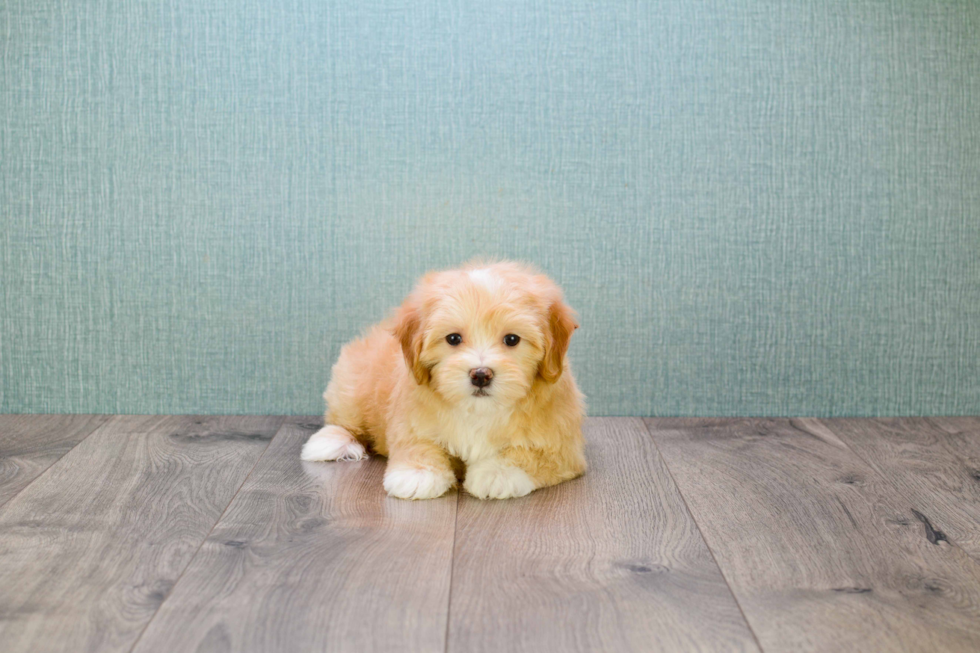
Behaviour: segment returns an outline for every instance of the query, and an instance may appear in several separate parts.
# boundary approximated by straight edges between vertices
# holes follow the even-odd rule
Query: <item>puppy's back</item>
[[[330,380],[324,395],[327,405],[326,422],[343,426],[365,444],[382,454],[386,453],[385,441],[386,418],[392,395],[400,377],[407,374],[400,345],[391,333],[388,324],[384,323],[372,327],[367,334],[345,345],[332,369]]]

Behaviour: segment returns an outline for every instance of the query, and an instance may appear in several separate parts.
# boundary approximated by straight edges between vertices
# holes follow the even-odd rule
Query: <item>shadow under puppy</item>
[[[565,357],[571,335],[578,325],[558,286],[547,277],[518,263],[504,262],[489,265],[471,264],[459,269],[428,273],[389,320],[375,326],[363,337],[344,346],[323,397],[327,401],[326,426],[312,436],[301,451],[303,461],[358,460],[367,456],[366,448],[388,457],[383,487],[392,496],[411,500],[439,497],[456,484],[460,460],[465,466],[464,488],[475,497],[500,499],[523,496],[536,489],[573,478],[585,472],[581,426],[585,406]]]

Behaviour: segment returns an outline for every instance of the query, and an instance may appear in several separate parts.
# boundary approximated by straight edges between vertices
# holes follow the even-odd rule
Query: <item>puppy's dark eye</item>
[[[457,333],[452,333],[454,334],[449,334],[446,338],[447,343],[454,347],[459,345],[462,341],[462,336]]]
[[[507,334],[504,339],[504,343],[509,347],[514,347],[519,343],[521,339],[518,335],[514,334]]]

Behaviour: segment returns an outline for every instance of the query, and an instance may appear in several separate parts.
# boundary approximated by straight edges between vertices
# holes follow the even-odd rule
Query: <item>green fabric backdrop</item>
[[[559,280],[583,320],[570,354],[594,415],[846,415],[980,412],[980,2],[734,0],[671,2],[552,0],[540,2],[253,0],[3,0],[0,5],[1,410],[11,412],[318,413],[330,365],[342,344],[397,303],[421,272],[483,255],[529,259]]]

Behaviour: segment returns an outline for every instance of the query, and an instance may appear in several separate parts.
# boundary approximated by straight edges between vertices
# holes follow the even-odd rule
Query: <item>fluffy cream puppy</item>
[[[581,429],[584,405],[565,356],[571,335],[578,325],[558,286],[542,274],[520,264],[505,262],[430,273],[424,276],[393,317],[343,348],[323,397],[327,401],[326,425],[311,437],[302,450],[303,461],[360,460],[370,450],[388,458],[383,484],[389,495],[409,500],[439,497],[454,486],[465,465],[464,489],[480,499],[518,497],[581,475],[586,467]]]

